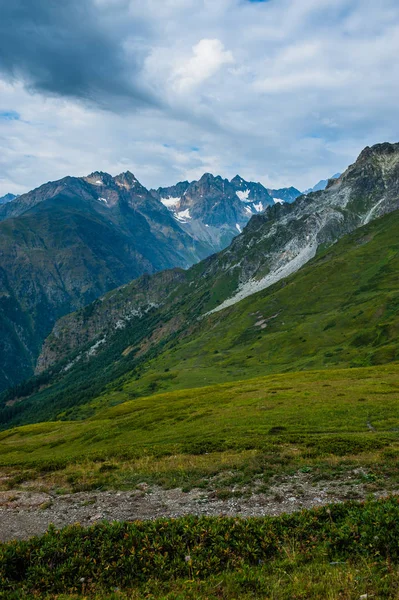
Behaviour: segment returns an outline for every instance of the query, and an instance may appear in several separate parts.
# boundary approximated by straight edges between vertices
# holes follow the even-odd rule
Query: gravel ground
[[[363,499],[369,494],[363,485],[353,483],[358,474],[354,472],[341,481],[333,481],[312,483],[310,476],[302,473],[289,477],[268,489],[267,493],[256,492],[256,482],[251,493],[220,500],[214,491],[194,489],[188,492],[177,489],[167,490],[141,483],[135,491],[99,491],[60,495],[48,493],[16,490],[0,492],[0,542],[15,539],[24,539],[44,533],[51,523],[60,528],[73,523],[88,525],[104,520],[111,521],[128,521],[152,519],[162,517],[177,517],[190,514],[213,516],[223,515],[248,517],[253,516],[278,515],[333,502],[341,502],[348,499]],[[381,496],[387,493],[381,489],[376,495]]]

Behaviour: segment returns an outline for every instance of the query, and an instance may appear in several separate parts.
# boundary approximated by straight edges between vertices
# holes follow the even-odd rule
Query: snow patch
[[[242,229],[238,223],[236,223],[236,227],[240,234],[241,232],[242,234]]]
[[[103,185],[103,181],[101,180],[97,180],[93,183],[95,183],[95,185]]]
[[[279,198],[273,198],[274,203],[277,204],[284,204],[284,200],[283,200]]]
[[[170,209],[170,208],[174,207],[180,202],[181,198],[179,197],[170,197],[172,196],[165,198],[161,198],[161,201],[164,205],[165,206]]]
[[[250,192],[249,188],[244,191],[237,191],[236,194],[241,201],[246,202],[248,199]]]
[[[262,212],[264,210],[262,202],[257,203],[259,204],[254,203],[253,205],[257,212]]]
[[[246,212],[248,212],[251,216],[253,213],[253,212],[249,206],[245,206],[245,208]]]
[[[188,208],[186,210],[178,212],[175,216],[176,216],[176,219],[182,222],[186,222],[186,219],[191,219],[191,216]]]
[[[99,196],[98,200],[106,204],[108,204],[108,200],[106,198],[100,197]]]

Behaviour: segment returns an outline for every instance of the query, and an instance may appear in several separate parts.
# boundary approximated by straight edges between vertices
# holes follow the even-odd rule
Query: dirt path
[[[88,525],[104,520],[111,521],[125,521],[152,519],[160,517],[177,517],[189,514],[212,516],[224,515],[249,517],[281,514],[334,502],[341,502],[350,498],[363,499],[369,494],[361,483],[355,485],[349,480],[343,481],[311,483],[307,474],[297,474],[272,487],[265,493],[253,492],[244,496],[221,499],[214,492],[195,489],[186,493],[179,489],[166,490],[141,484],[137,490],[120,492],[86,492],[63,495],[55,495],[39,492],[15,491],[0,492],[0,542],[15,539],[24,539],[44,533],[51,523],[60,528],[73,523]],[[385,495],[386,491],[380,490],[376,495]]]

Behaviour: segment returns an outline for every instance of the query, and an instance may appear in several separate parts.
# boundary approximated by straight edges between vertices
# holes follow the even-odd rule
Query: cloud
[[[203,83],[208,79],[217,73],[222,66],[234,62],[233,56],[231,52],[225,50],[222,42],[217,39],[201,39],[192,49],[193,55],[174,71],[172,77],[175,87],[180,91],[192,90],[195,87]]]
[[[67,174],[83,174],[98,169],[114,173],[130,168],[146,186],[166,185],[210,171],[229,177],[239,173],[247,179],[257,179],[271,186],[294,185],[302,190],[346,167],[366,144],[399,140],[399,62],[399,12],[396,0],[325,0],[271,0],[265,3],[242,0],[107,0],[0,0],[0,115],[15,112],[20,119],[0,118],[0,192],[19,192]]]
[[[127,23],[121,18],[126,12],[126,2],[114,2],[94,3],[89,0],[2,0],[0,4],[0,73],[9,81],[23,81],[31,91],[81,99],[108,108],[136,107],[156,103],[155,98],[139,84],[140,52],[128,54],[123,45],[128,39],[145,35],[145,23],[139,20]],[[115,18],[112,8],[119,14],[120,18]]]

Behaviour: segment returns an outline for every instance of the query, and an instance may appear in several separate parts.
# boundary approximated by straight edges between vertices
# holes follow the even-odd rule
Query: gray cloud
[[[137,81],[140,70],[141,55],[126,52],[123,44],[128,38],[141,37],[146,33],[144,19],[138,19],[128,22],[123,19],[127,6],[126,2],[113,7],[119,18],[115,18],[107,5],[102,8],[89,0],[0,0],[0,72],[10,80],[23,80],[29,89],[44,93],[87,100],[106,108],[117,108],[141,106],[156,103],[154,95]]]

